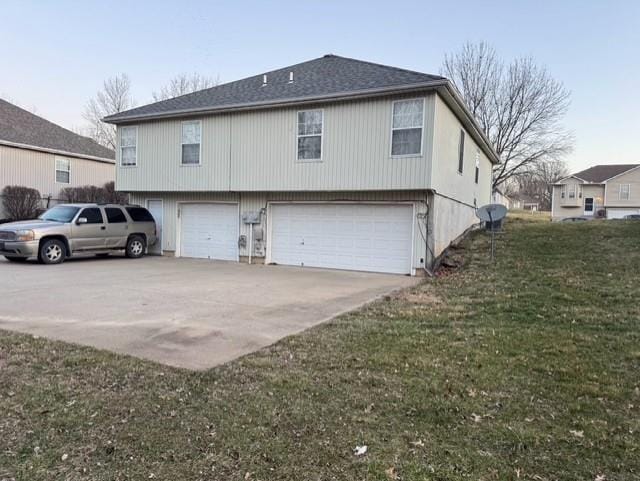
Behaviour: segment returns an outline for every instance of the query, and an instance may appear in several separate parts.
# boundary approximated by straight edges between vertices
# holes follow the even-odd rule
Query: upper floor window
[[[480,162],[480,154],[478,150],[476,151],[475,168],[475,183],[478,184],[479,182]]]
[[[619,200],[629,200],[630,198],[630,184],[620,184],[619,195]]]
[[[574,184],[572,184],[568,186],[568,198],[573,199],[576,197],[576,185]]]
[[[458,172],[462,174],[463,173],[464,163],[464,159],[465,137],[465,132],[461,128],[460,133],[459,141],[458,160]]]
[[[297,160],[322,160],[323,110],[314,110],[312,111],[300,111],[297,115]]]
[[[185,165],[196,165],[200,164],[201,144],[201,121],[189,121],[182,123],[182,153],[181,162]]]
[[[70,184],[70,160],[62,158],[55,158],[55,179],[56,183]]]
[[[421,155],[422,151],[422,132],[424,120],[424,99],[393,101],[392,129],[391,156],[398,156]]]
[[[564,185],[561,185],[561,197],[563,200],[566,196],[567,187],[566,184],[562,184]]]
[[[120,128],[120,143],[121,165],[124,166],[137,166],[137,127],[133,126],[129,126]]]

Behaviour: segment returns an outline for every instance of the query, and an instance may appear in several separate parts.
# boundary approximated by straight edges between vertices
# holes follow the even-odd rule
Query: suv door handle
[[[100,229],[102,230],[106,230],[106,226],[101,226]]]

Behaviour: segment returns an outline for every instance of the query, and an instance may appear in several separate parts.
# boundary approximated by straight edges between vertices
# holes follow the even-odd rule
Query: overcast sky
[[[572,92],[572,104],[565,125],[576,137],[575,152],[567,159],[573,171],[597,163],[640,163],[640,152],[635,145],[640,129],[640,1],[624,1],[461,1],[453,2],[353,1],[293,2],[247,1],[223,2],[201,1],[57,1],[0,0],[0,96],[68,128],[81,128],[84,104],[100,87],[104,78],[126,72],[132,81],[136,104],[149,103],[152,94],[176,74],[193,72],[220,77],[223,83],[331,53],[437,74],[445,53],[457,50],[466,40],[490,42],[505,59],[531,55]]]

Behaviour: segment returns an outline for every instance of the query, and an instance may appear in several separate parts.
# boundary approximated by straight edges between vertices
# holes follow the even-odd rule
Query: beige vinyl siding
[[[33,150],[4,146],[0,145],[0,190],[7,185],[18,185],[30,187],[38,190],[43,198],[51,197],[54,202],[59,198],[60,190],[64,188],[85,185],[94,185],[101,186],[107,182],[115,180],[115,165],[109,163],[62,156]],[[55,183],[55,158],[62,158],[70,161],[70,184]]]
[[[606,182],[606,207],[640,207],[640,168],[636,168],[625,173]],[[629,196],[629,200],[621,200],[619,196],[620,188],[621,184],[630,184]]]
[[[388,97],[368,100],[314,105],[302,109],[323,109],[322,161],[297,161],[297,108],[286,108],[208,116],[202,118],[202,166],[188,167],[180,165],[180,120],[170,120],[138,124],[138,167],[118,167],[117,186],[122,191],[296,191],[337,190],[344,191],[367,190],[423,189],[429,187],[433,132],[434,93],[420,96],[400,97]],[[392,102],[397,99],[425,97],[425,114],[423,132],[422,155],[393,159],[390,154]]]
[[[179,219],[178,210],[180,203],[187,202],[233,202],[239,204],[239,211],[240,235],[245,235],[249,240],[249,226],[241,223],[240,217],[244,212],[265,210],[261,226],[263,228],[265,241],[267,237],[267,227],[268,219],[266,213],[269,202],[333,202],[337,201],[370,202],[408,202],[413,204],[415,209],[414,228],[413,268],[418,269],[424,266],[420,260],[426,260],[426,241],[424,236],[427,232],[424,216],[427,211],[427,193],[423,191],[409,191],[361,192],[260,192],[238,193],[191,192],[187,193],[173,192],[169,193],[155,192],[132,193],[131,202],[146,206],[148,200],[162,199],[164,207],[163,220],[163,251],[176,252]],[[260,252],[254,252],[254,257],[264,257],[266,250],[266,243]],[[239,256],[249,256],[248,248],[241,248]]]
[[[462,175],[458,172],[459,148],[460,132],[463,127],[461,122],[441,98],[436,95],[435,101],[434,134],[432,162],[431,187],[440,195],[455,199],[470,206],[474,206],[474,199],[478,207],[491,202],[492,165],[490,160],[478,146],[469,132],[465,130],[464,159],[464,166]],[[479,152],[480,164],[479,183],[475,184],[475,164],[477,151]]]

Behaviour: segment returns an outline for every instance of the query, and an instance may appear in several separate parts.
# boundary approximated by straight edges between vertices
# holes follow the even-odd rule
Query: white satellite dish
[[[476,215],[481,221],[488,222],[494,222],[503,219],[507,214],[507,209],[504,205],[500,204],[489,204],[476,209]]]
[[[486,222],[488,228],[491,232],[491,259],[495,260],[495,230],[501,228],[502,220],[507,216],[507,208],[501,204],[489,204],[476,209],[476,215],[482,222]]]

